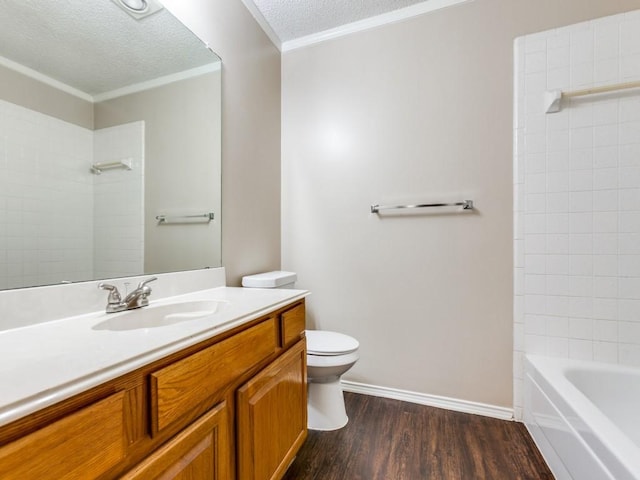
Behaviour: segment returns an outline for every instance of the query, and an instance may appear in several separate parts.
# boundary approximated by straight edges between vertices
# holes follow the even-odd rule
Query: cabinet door
[[[280,479],[286,471],[307,436],[306,375],[306,354],[305,341],[301,340],[239,389],[237,395],[238,457],[238,478],[244,480],[259,480]]]
[[[122,478],[126,480],[149,480],[156,479],[161,480],[227,480],[231,478],[228,424],[226,403],[222,402],[172,439]]]

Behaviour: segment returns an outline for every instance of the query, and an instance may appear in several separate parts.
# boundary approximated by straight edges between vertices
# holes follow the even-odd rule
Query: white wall
[[[222,210],[224,221],[222,236],[222,263],[225,267],[228,285],[239,285],[242,275],[280,268],[280,174],[281,132],[280,111],[281,89],[280,54],[240,0],[163,0],[163,4],[215,51],[222,60]]]
[[[637,1],[544,0],[533,2],[506,0],[480,0],[296,50],[283,53],[283,167],[282,267],[299,273],[299,286],[311,289],[308,312],[310,326],[347,332],[361,341],[361,359],[346,376],[348,380],[508,407],[513,406],[513,261],[512,198],[513,40],[521,35],[637,8]],[[473,198],[478,208],[474,214],[432,214],[384,219],[368,213],[371,203],[461,200]]]
[[[522,355],[528,353],[636,365],[640,365],[640,90],[566,100],[560,113],[544,114],[542,97],[546,89],[568,90],[640,80],[640,11],[623,14],[518,38],[516,45],[515,194],[515,313],[514,317],[515,407],[521,407]]]
[[[150,89],[97,103],[95,107],[95,128],[107,127],[140,120],[144,120],[144,146],[146,155],[144,201],[146,215],[144,219],[144,268],[138,270],[154,273],[219,266],[221,262],[221,135],[221,73],[219,70]],[[211,222],[197,222],[167,225],[159,225],[156,215],[178,215],[203,214],[214,211],[215,219]]]

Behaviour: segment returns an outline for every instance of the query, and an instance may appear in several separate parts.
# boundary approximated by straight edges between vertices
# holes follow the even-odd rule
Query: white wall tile
[[[570,273],[571,265],[571,259],[576,255],[560,255],[548,254],[543,256],[546,261],[546,268],[545,273],[553,275],[565,275]]]
[[[607,342],[595,341],[593,344],[593,360],[598,362],[611,363],[618,363],[618,346],[617,342]]]
[[[640,121],[633,121],[629,122],[621,123],[619,127],[619,141],[620,145],[636,144],[640,143]],[[637,75],[640,77],[640,70]]]
[[[569,328],[568,317],[546,316],[546,321],[547,335],[554,337],[562,337],[567,338],[569,333]]]
[[[569,236],[565,234],[546,234],[546,253],[555,254],[569,254]]]
[[[619,299],[617,303],[618,310],[617,311],[619,320],[622,321],[636,322],[640,322],[640,300],[630,299]]]
[[[605,190],[614,189],[618,188],[618,168],[601,168],[593,171],[593,190]]]
[[[547,174],[546,191],[550,193],[563,192],[567,192],[569,189],[569,176],[568,172],[551,172]]]
[[[524,234],[541,234],[546,232],[546,216],[543,214],[534,214],[533,213],[529,214],[523,215],[524,219]]]
[[[555,193],[548,193],[545,195],[546,201],[546,212],[551,213],[563,213],[569,211],[569,194],[565,192],[559,192]]]
[[[618,258],[619,265],[618,268],[619,275],[625,277],[640,277],[640,255],[619,255]]]
[[[513,299],[521,306],[515,325],[520,325],[520,351],[640,366],[640,96],[627,94],[564,100],[561,112],[542,116],[538,112],[541,85],[546,76],[546,89],[566,89],[593,86],[640,79],[640,11],[600,19],[532,36],[526,56],[515,62],[526,66],[522,81],[528,84],[519,100],[529,113],[516,125],[527,133],[518,143],[513,159],[523,159],[526,174],[516,177],[525,184],[518,192],[529,213],[513,239],[526,252],[516,272],[526,296]],[[523,366],[514,360],[514,368]]]
[[[631,344],[623,343],[619,343],[618,346],[619,363],[632,366],[640,366],[640,345]]]
[[[618,216],[617,212],[597,212],[597,211],[593,213],[593,233],[613,233],[618,231]]]
[[[592,340],[593,338],[593,320],[589,318],[569,318],[569,338],[575,339]]]
[[[569,354],[569,341],[567,338],[555,337],[547,337],[547,354],[553,357],[568,358]]]
[[[628,166],[640,166],[640,144],[634,143],[632,144],[620,145],[618,151],[619,155],[619,164],[621,167]]]
[[[589,191],[593,190],[594,174],[593,170],[589,169],[571,171],[569,175],[569,190],[573,192],[580,191]]]
[[[547,76],[547,88],[551,90],[557,89],[562,90],[568,88],[570,85],[570,70],[569,65],[565,67],[549,70],[548,69]]]
[[[559,213],[557,214],[546,214],[546,233],[569,233],[569,215],[566,213]],[[544,233],[543,231],[538,233]]]
[[[525,271],[532,274],[542,274],[546,273],[546,268],[547,260],[546,255],[525,255]]]
[[[601,277],[597,276],[593,278],[593,287],[594,295],[599,298],[611,298],[613,299],[618,298],[618,291],[619,281],[618,277]]]
[[[617,211],[618,207],[618,200],[619,190],[597,190],[593,192],[593,208],[595,213],[596,212]]]
[[[546,72],[546,66],[547,58],[546,47],[544,50],[534,51],[525,55],[525,74],[529,74],[539,72]]]
[[[569,296],[582,297],[592,297],[594,289],[594,277],[588,275],[586,276],[574,275],[569,276],[568,293]]]
[[[595,147],[593,153],[593,168],[609,168],[618,166],[619,150],[619,146],[611,146],[609,147]]]
[[[593,307],[593,317],[596,319],[608,320],[612,320],[617,321],[619,317],[619,301],[615,299],[594,298]]]
[[[616,23],[606,23],[604,24],[596,25],[594,29],[594,58],[597,60],[604,59],[619,58],[619,36],[620,26]]]
[[[593,342],[589,340],[575,339],[569,339],[569,358],[580,360],[593,360]]]
[[[538,335],[546,335],[546,317],[541,315],[525,315],[525,335],[529,334]]]

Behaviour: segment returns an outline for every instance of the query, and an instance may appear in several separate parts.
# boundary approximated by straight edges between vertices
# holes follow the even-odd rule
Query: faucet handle
[[[139,283],[137,288],[140,289],[144,288],[147,284],[156,280],[157,280],[157,277],[152,277],[142,281]]]
[[[121,303],[122,299],[120,294],[116,286],[109,284],[103,283],[98,284],[98,288],[109,291],[108,300],[108,304],[117,304]]]

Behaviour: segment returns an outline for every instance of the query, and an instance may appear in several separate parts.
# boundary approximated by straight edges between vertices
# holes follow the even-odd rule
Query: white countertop
[[[128,312],[107,314],[103,311],[7,330],[0,332],[0,426],[8,423],[134,370],[140,367],[268,313],[309,294],[304,290],[236,288],[232,287],[218,287],[150,302],[149,308],[169,303],[199,300],[216,300],[225,302],[220,311],[212,315],[160,327],[123,330],[104,329],[105,322]]]

